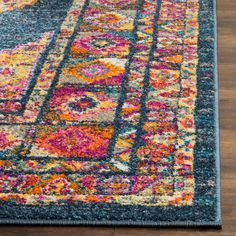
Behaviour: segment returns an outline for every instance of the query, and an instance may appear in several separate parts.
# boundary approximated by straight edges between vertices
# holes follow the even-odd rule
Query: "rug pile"
[[[46,0],[9,0],[0,2],[0,205],[0,223],[49,224],[142,225],[147,226],[220,226],[218,126],[216,42],[215,29],[215,6],[212,0]]]

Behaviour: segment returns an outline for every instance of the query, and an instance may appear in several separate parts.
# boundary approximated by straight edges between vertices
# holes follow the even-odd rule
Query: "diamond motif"
[[[76,78],[81,82],[87,84],[109,85],[118,85],[121,83],[124,76],[124,72],[125,72],[124,68],[116,66],[108,62],[106,62],[99,60],[93,60],[95,61],[88,62],[84,62],[76,64],[68,68],[64,69],[65,74],[71,75],[72,76]]]

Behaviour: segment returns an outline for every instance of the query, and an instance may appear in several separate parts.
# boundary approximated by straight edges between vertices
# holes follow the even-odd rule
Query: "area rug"
[[[80,224],[105,225],[172,226],[208,226],[217,227],[221,225],[220,206],[218,119],[215,4],[213,0],[20,0],[5,0],[0,2],[0,177],[0,222],[14,224]]]

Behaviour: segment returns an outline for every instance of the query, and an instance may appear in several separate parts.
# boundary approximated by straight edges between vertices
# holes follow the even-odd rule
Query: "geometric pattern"
[[[47,206],[51,205],[64,206],[68,204],[119,204],[119,206],[166,207],[194,207],[196,192],[196,157],[195,153],[198,134],[196,122],[198,87],[199,39],[199,19],[201,0],[71,0],[69,7],[63,10],[64,17],[57,19],[59,25],[41,32],[31,39],[11,48],[0,49],[0,201],[11,202],[19,206]],[[29,10],[42,5],[41,1],[23,1],[12,0],[0,4],[0,13],[13,14],[16,9],[23,15]]]
[[[2,91],[1,113],[2,121],[3,148],[8,158],[12,159],[12,168],[19,166],[24,174],[19,176],[17,171],[14,176],[5,176],[1,178],[2,186],[0,198],[14,199],[30,204],[36,204],[39,196],[44,198],[43,202],[52,202],[73,197],[74,200],[85,202],[93,195],[93,201],[115,202],[122,204],[157,205],[191,205],[194,196],[193,151],[195,143],[195,133],[194,116],[196,93],[197,42],[198,28],[197,16],[199,6],[197,0],[185,0],[179,1],[159,0],[130,1],[125,10],[121,10],[122,0],[116,11],[104,2],[91,0],[89,5],[83,6],[83,1],[74,1],[61,26],[61,31],[47,57],[35,82],[31,81],[37,61],[51,40],[53,33],[49,32],[43,35],[40,40],[12,49],[0,51],[4,67],[0,70],[3,76],[9,78],[1,83]],[[7,127],[10,121],[11,128],[22,124],[22,137],[12,135]],[[72,168],[74,164],[77,169],[66,176],[64,168]],[[7,168],[9,159],[1,162],[2,169]],[[70,21],[72,17],[79,20],[79,27]],[[97,175],[97,172],[112,175],[108,177]],[[15,191],[15,185],[9,184],[9,180],[18,183]],[[15,155],[19,155],[19,160],[14,161]],[[24,92],[28,97],[21,98]],[[91,171],[95,166],[97,171]],[[87,185],[85,179],[90,179]],[[30,61],[22,64],[26,59]],[[11,146],[10,151],[5,148]]]

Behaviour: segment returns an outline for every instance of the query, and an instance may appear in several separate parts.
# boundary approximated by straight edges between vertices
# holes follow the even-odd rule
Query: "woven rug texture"
[[[208,226],[217,227],[221,226],[220,211],[220,184],[217,72],[216,21],[216,8],[214,0],[35,0],[0,0],[0,180],[0,223],[19,224],[80,224],[158,226]]]

